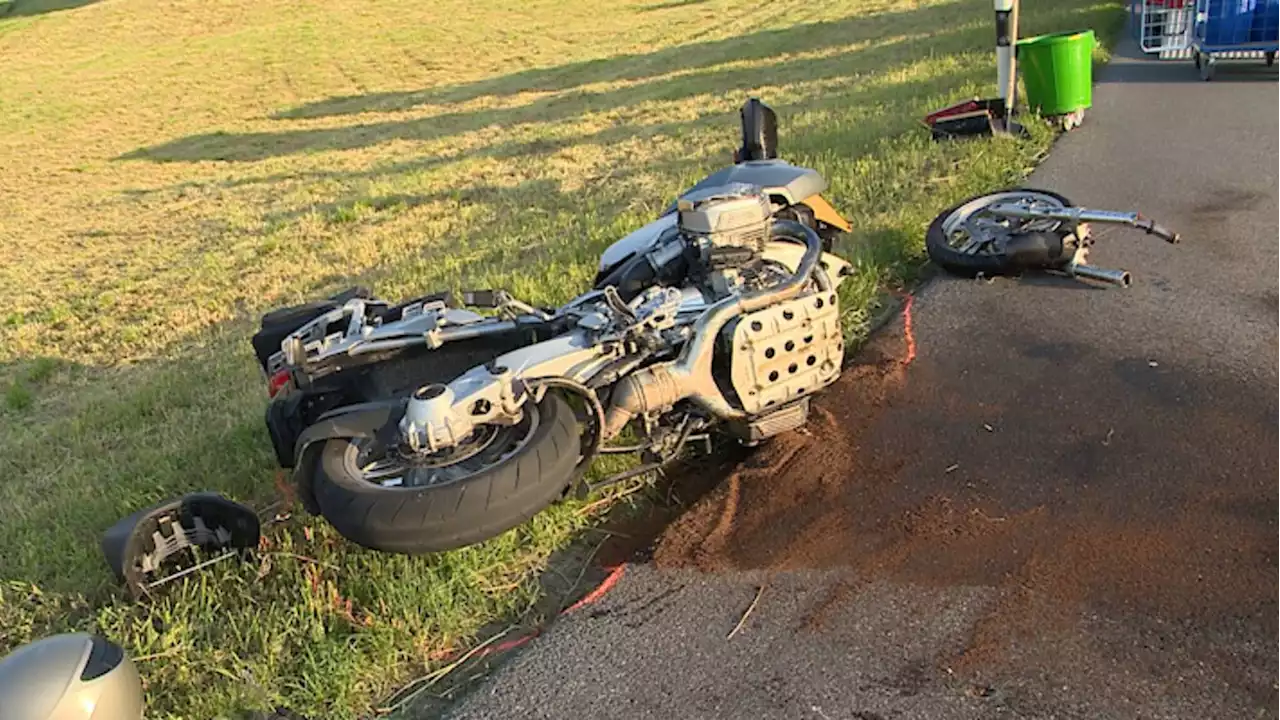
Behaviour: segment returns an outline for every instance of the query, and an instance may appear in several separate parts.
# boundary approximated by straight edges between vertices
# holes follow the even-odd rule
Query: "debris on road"
[[[725,639],[732,639],[741,629],[750,615],[754,610],[758,603],[766,586],[762,585],[758,588],[752,601],[735,626]]]

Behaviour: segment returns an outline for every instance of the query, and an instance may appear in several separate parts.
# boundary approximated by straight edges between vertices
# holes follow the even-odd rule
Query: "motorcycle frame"
[[[324,441],[336,438],[372,438],[393,428],[403,437],[406,430],[421,433],[424,423],[436,417],[436,438],[460,437],[468,419],[485,416],[490,423],[519,421],[513,412],[501,418],[499,410],[509,411],[531,399],[536,402],[557,379],[592,389],[591,397],[595,399],[601,377],[610,380],[602,386],[614,386],[631,371],[609,378],[610,369],[637,349],[622,339],[591,338],[590,331],[581,328],[504,354],[488,364],[474,367],[448,383],[453,395],[447,405],[439,400],[447,393],[423,392],[416,412],[410,410],[416,400],[401,398],[338,407],[325,413],[300,433],[294,444],[292,470],[302,499],[311,511],[316,511],[311,493],[309,469]],[[677,314],[684,316],[678,325],[695,338],[702,332],[703,343],[686,342],[680,354],[686,369],[696,367],[707,374],[707,381],[696,383],[700,402],[694,401],[719,420],[739,419],[744,415],[729,404],[709,376],[715,331],[750,307],[767,305],[774,301],[758,296],[744,303],[740,295],[709,305],[698,293],[684,299]],[[768,244],[762,256],[794,273],[785,292],[799,294],[810,277],[816,278],[823,290],[835,290],[849,272],[850,264],[838,256],[821,251],[821,240],[809,229],[787,220],[784,236],[799,235],[806,238],[805,244],[778,238]],[[508,321],[494,320],[468,327],[471,337],[510,332]],[[557,313],[557,318],[605,295],[603,291],[594,290],[567,303]],[[580,466],[589,465],[601,440],[611,436],[603,427],[598,427]],[[482,400],[489,403],[491,411],[474,417],[470,412]],[[669,371],[674,363],[659,363]],[[635,365],[646,362],[642,356]]]
[[[532,397],[528,387],[543,378],[563,378],[585,385],[610,363],[635,353],[633,334],[608,331],[601,335],[580,327],[564,335],[502,355],[487,365],[473,368],[446,385],[436,384],[420,387],[409,400],[398,428],[407,445],[417,451],[437,452],[467,438],[479,424],[514,424],[521,419],[520,407]],[[715,418],[725,421],[744,418],[745,412],[734,407],[716,385],[711,368],[716,338],[730,319],[799,296],[824,257],[821,238],[812,230],[794,221],[774,221],[774,236],[804,241],[799,259],[785,250],[776,254],[794,262],[791,277],[777,286],[742,295],[734,294],[707,307],[691,325],[676,359],[630,374],[614,394],[602,432],[605,439],[615,436],[634,414],[655,410],[688,399]],[[658,314],[668,324],[671,320],[667,313]]]

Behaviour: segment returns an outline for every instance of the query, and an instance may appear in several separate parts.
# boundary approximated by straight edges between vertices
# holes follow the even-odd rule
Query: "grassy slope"
[[[335,719],[362,712],[494,618],[519,613],[533,602],[535,572],[586,522],[568,505],[486,545],[438,557],[411,559],[357,551],[318,522],[296,519],[271,528],[269,563],[206,573],[148,607],[121,600],[95,547],[99,532],[136,507],[188,490],[211,489],[260,504],[274,498],[272,458],[260,420],[265,396],[246,341],[261,310],[362,281],[389,297],[447,286],[503,286],[533,301],[560,301],[582,289],[603,246],[649,218],[678,190],[725,162],[734,140],[736,109],[748,94],[760,94],[780,112],[785,157],[819,168],[831,180],[830,198],[858,228],[842,250],[857,260],[847,320],[856,335],[883,284],[903,280],[922,256],[922,229],[935,212],[962,195],[1017,181],[1050,143],[1047,130],[1028,141],[932,145],[916,119],[946,101],[987,93],[993,78],[989,3],[984,0],[835,2],[700,0],[667,3],[528,0],[410,2],[406,0],[104,0],[17,0],[0,24],[0,198],[0,529],[0,651],[53,629],[97,626],[142,655],[153,717],[215,717],[235,709],[282,704]],[[1121,16],[1113,0],[1025,2],[1023,33],[1092,27],[1105,37]]]

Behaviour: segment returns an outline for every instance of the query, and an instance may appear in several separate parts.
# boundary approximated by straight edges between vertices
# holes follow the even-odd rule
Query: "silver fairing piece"
[[[722,169],[708,176],[685,192],[683,198],[706,189],[740,183],[757,186],[768,196],[777,198],[791,206],[826,190],[827,183],[820,173],[813,169],[794,165],[783,160],[771,159],[744,162]]]

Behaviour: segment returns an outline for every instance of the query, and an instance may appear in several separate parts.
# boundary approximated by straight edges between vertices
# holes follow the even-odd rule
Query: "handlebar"
[[[1076,206],[1056,208],[1033,207],[1016,203],[997,203],[988,208],[989,212],[1008,217],[1024,219],[1052,219],[1079,224],[1084,222],[1126,224],[1162,239],[1171,244],[1180,243],[1180,235],[1135,212],[1122,212],[1092,209]]]
[[[1162,239],[1171,244],[1176,244],[1180,242],[1180,234],[1172,231],[1156,223],[1152,220],[1139,215],[1133,226],[1144,231],[1148,234],[1153,235]]]

